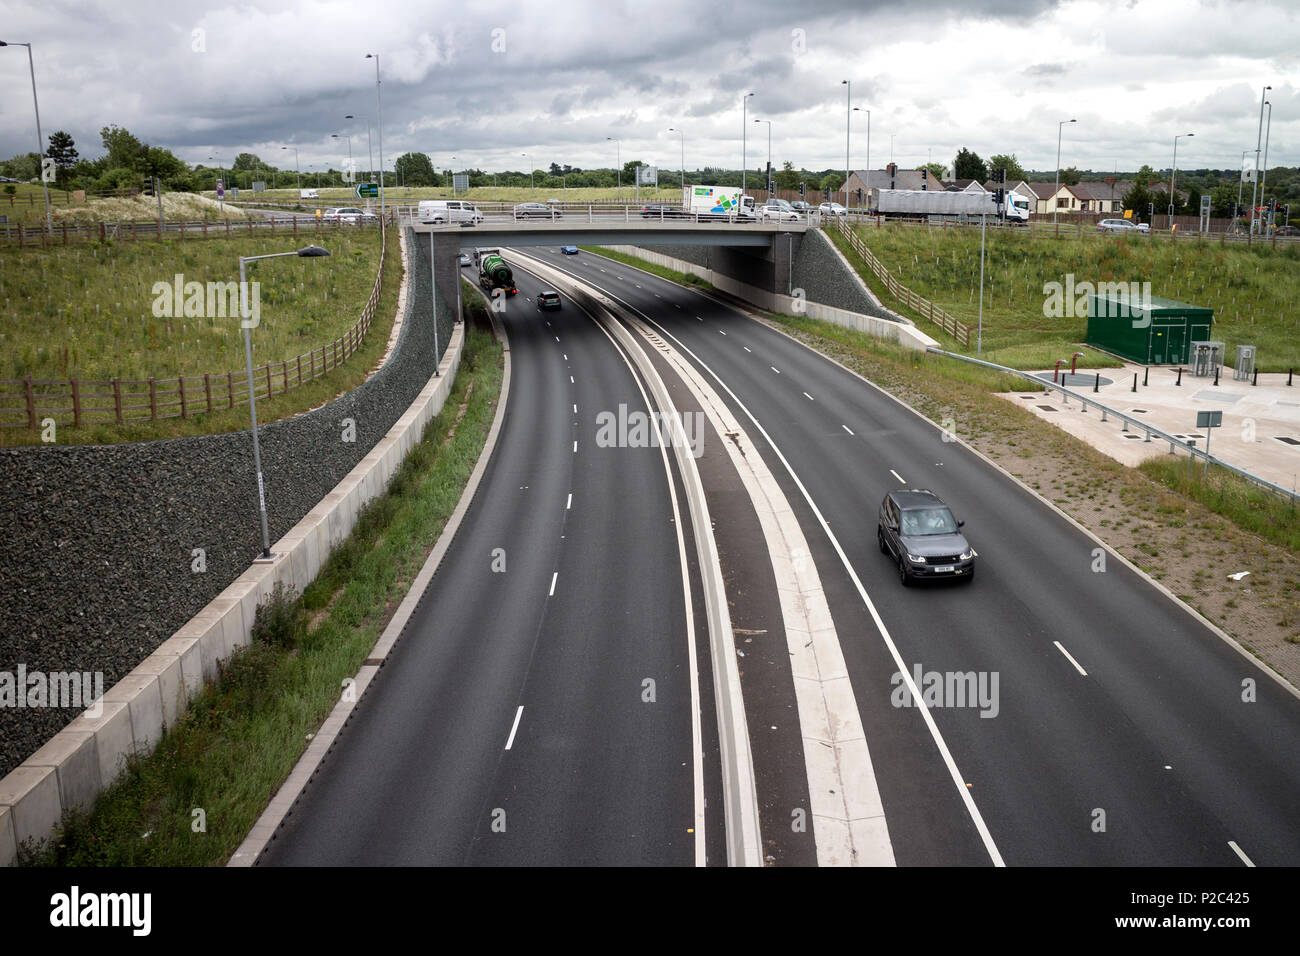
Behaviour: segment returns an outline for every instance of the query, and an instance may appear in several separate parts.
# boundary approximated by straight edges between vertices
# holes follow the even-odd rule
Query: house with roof
[[[1109,182],[1081,182],[1070,189],[1078,197],[1081,204],[1081,211],[1100,214],[1123,213],[1123,200],[1134,184],[1130,181],[1121,181],[1116,180]]]

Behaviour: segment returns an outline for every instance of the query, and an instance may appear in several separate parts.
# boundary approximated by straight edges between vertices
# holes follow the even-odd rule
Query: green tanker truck
[[[499,249],[476,249],[475,256],[479,266],[479,282],[482,288],[490,293],[503,289],[506,295],[512,296],[518,293],[511,270],[502,257]]]

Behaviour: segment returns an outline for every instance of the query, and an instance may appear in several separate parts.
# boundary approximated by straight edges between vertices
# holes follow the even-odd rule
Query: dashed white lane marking
[[[563,356],[565,361],[568,361],[567,353],[564,353]]]
[[[575,415],[579,412],[578,411],[576,403],[574,403],[573,406],[573,412]]]
[[[1087,673],[1064,647],[1059,641],[1052,642],[1070,662],[1082,676],[1088,676]]]
[[[753,352],[751,351],[753,350],[746,346],[742,346],[746,352]]]
[[[558,575],[558,570],[552,574],[553,575],[548,596],[554,596]]]
[[[523,709],[521,704],[517,710],[515,718],[507,741],[505,746],[505,750],[511,749],[516,732],[519,725]]]
[[[769,366],[774,373],[779,374],[781,374],[780,370],[774,366]]]
[[[566,510],[570,510],[572,502],[572,493],[569,493],[566,503]]]
[[[1229,841],[1228,845],[1247,867],[1255,867],[1255,865],[1234,841]]]
[[[698,315],[694,317],[697,319],[697,320],[702,322],[704,320]]]
[[[727,333],[723,330],[719,330],[720,334],[724,335],[724,337]]]
[[[573,440],[573,453],[576,453],[578,444],[577,440]]]
[[[802,393],[805,394],[803,395],[811,401],[814,400],[812,396],[808,393],[806,391]]]
[[[850,436],[854,435],[854,433],[846,424],[841,426]]]
[[[560,339],[558,336],[555,336],[555,341],[556,339],[557,343],[561,340]]]
[[[890,472],[901,484],[906,484],[906,481],[895,471],[891,469]]]
[[[576,384],[572,375],[570,377],[571,384]]]

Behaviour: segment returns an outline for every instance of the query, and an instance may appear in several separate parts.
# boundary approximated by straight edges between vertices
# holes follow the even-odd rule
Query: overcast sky
[[[679,169],[683,130],[686,168],[741,165],[741,126],[747,126],[749,168],[766,162],[770,119],[772,161],[813,169],[845,166],[846,86],[852,81],[852,104],[870,112],[870,165],[879,169],[891,158],[906,168],[931,159],[950,165],[957,149],[1015,153],[1025,168],[1054,169],[1059,120],[1078,119],[1063,132],[1061,164],[1101,170],[1169,167],[1174,134],[1195,132],[1178,143],[1178,168],[1237,167],[1244,149],[1255,150],[1262,87],[1273,85],[1269,165],[1296,165],[1300,124],[1300,4],[1295,0],[1132,0],[936,0],[928,3],[824,0],[724,2],[713,0],[509,0],[487,3],[212,2],[0,0],[0,40],[32,43],[43,131],[68,130],[84,157],[102,154],[98,130],[111,122],[194,163],[215,155],[226,164],[245,150],[288,169],[297,145],[303,169],[346,163],[348,131],[358,167],[366,167],[368,117],[379,162],[374,52],[381,56],[384,161],[410,150],[428,152],[438,168],[522,169],[567,163],[584,168],[637,159]],[[35,149],[36,138],[26,49],[0,48],[0,157]],[[867,113],[854,112],[851,135],[851,167],[867,166]],[[741,95],[749,90],[748,122],[742,123]]]

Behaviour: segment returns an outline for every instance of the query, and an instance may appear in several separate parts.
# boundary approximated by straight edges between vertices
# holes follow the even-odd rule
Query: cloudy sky
[[[587,168],[638,159],[678,169],[684,139],[686,167],[741,165],[742,127],[747,126],[750,169],[766,161],[770,119],[772,160],[813,169],[844,168],[847,78],[852,84],[852,167],[867,166],[869,108],[871,165],[879,169],[891,157],[908,168],[932,158],[950,165],[957,148],[1015,153],[1026,168],[1055,168],[1058,122],[1067,118],[1060,162],[1100,170],[1169,166],[1174,134],[1195,132],[1177,146],[1179,168],[1234,167],[1255,144],[1262,87],[1273,85],[1269,166],[1300,164],[1300,4],[1293,0],[1066,0],[855,0],[748,0],[641,0],[350,3],[337,0],[258,2],[0,0],[0,40],[32,43],[43,131],[68,130],[84,156],[100,155],[99,129],[112,122],[195,163],[248,151],[292,169],[295,145],[304,168],[344,165],[348,132],[359,167],[367,166],[367,117],[377,131],[374,52],[380,55],[385,164],[406,150],[426,151],[438,168],[525,169],[557,162]],[[36,139],[26,49],[0,48],[0,157],[34,149]],[[750,90],[747,123],[742,123],[741,97]]]

